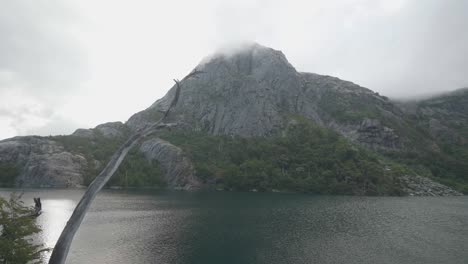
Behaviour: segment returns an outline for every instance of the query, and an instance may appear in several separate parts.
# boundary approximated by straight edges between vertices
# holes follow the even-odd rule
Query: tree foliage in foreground
[[[35,212],[33,208],[25,206],[21,200],[20,202],[21,195],[12,194],[8,200],[0,196],[0,263],[7,264],[41,263],[41,252],[45,251],[42,245],[35,244],[32,238],[33,235],[42,231],[36,222],[36,218],[33,216]]]

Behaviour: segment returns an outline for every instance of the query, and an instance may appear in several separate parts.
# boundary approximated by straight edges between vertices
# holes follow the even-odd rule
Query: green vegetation
[[[111,179],[108,185],[114,185],[128,187],[164,187],[165,185],[164,179],[158,162],[154,161],[150,163],[144,156],[143,154],[136,149],[132,149],[127,155],[127,156],[119,168],[116,173]]]
[[[164,113],[154,108],[149,108],[144,111],[138,113],[140,114],[139,118],[142,120],[144,120],[150,123],[153,123],[159,120],[163,117]]]
[[[10,187],[14,186],[16,176],[19,174],[18,170],[16,166],[16,165],[9,163],[0,163],[0,187]]]
[[[349,143],[345,138],[330,130],[318,127],[305,120],[301,120],[289,127],[283,137],[261,138],[246,138],[223,136],[213,136],[201,133],[177,131],[163,132],[160,136],[185,150],[190,156],[195,166],[197,176],[205,182],[215,184],[226,189],[245,190],[255,189],[260,190],[284,190],[317,193],[381,195],[397,195],[401,194],[400,182],[394,177],[403,173],[411,173],[404,168],[385,161],[370,152]]]
[[[299,116],[287,116],[288,120],[292,118],[298,121],[286,129],[281,136],[257,138],[247,138],[210,135],[206,133],[174,129],[161,131],[159,136],[180,147],[189,155],[195,167],[197,176],[206,183],[215,185],[220,188],[242,190],[282,190],[318,193],[363,194],[372,195],[401,194],[401,188],[398,176],[415,173],[430,178],[468,194],[468,147],[467,94],[441,97],[424,101],[411,107],[417,110],[405,116],[401,116],[398,109],[388,100],[375,100],[374,96],[368,94],[344,93],[331,89],[322,92],[318,103],[320,114],[348,125],[358,125],[366,118],[376,118],[385,126],[393,128],[400,138],[404,150],[390,151],[381,150],[377,152],[359,147],[330,129],[322,128]],[[89,184],[99,173],[107,163],[112,155],[126,138],[107,138],[100,134],[98,130],[94,130],[94,135],[90,138],[71,136],[57,136],[49,138],[62,144],[66,150],[84,156],[88,162],[88,166],[85,170],[85,184]],[[158,162],[148,162],[143,155],[136,150],[132,150],[108,185],[135,187],[161,187],[165,185]],[[18,172],[15,164],[0,163],[0,186],[12,186]],[[153,109],[145,112],[144,118],[148,120],[158,119],[163,114]]]
[[[52,138],[61,143],[67,151],[83,155],[89,163],[85,173],[85,184],[88,185],[98,175],[114,153],[123,142],[124,138],[114,138],[110,139],[97,134],[93,139],[73,136],[57,136]],[[144,156],[134,148],[127,156],[116,173],[107,185],[113,185],[129,187],[162,187],[165,185],[158,162],[148,162]]]
[[[388,156],[394,160],[418,170],[418,174],[432,178],[437,181],[454,188],[468,195],[468,98],[468,90],[461,90],[450,94],[441,96],[423,101],[412,107],[418,107],[418,111],[409,117],[409,123],[415,124],[421,136],[411,138],[417,150],[409,151],[405,153],[390,153]]]
[[[441,149],[437,151],[415,151],[401,152],[387,153],[386,156],[394,161],[407,166],[411,168],[420,175],[428,177],[453,188],[465,194],[468,194],[468,148],[462,146],[450,145],[442,145]]]
[[[342,93],[329,89],[324,92],[318,102],[319,109],[323,110],[325,115],[329,115],[340,122],[348,123],[359,122],[365,118],[380,118],[379,112],[375,100],[368,99],[365,95],[358,96],[352,93]]]
[[[33,208],[26,207],[20,199],[22,197],[15,194],[12,194],[9,201],[0,196],[0,262],[6,264],[16,264],[37,263],[41,263],[41,252],[48,250],[41,245],[34,244],[31,236],[42,231],[37,224],[33,216],[34,212]]]
[[[391,112],[393,108],[392,104],[386,105],[385,100],[379,103],[374,100],[369,100],[363,95],[356,96],[352,93],[342,94],[330,89],[323,94],[319,103],[320,108],[324,110],[324,116],[328,114],[338,121],[345,123],[354,123],[359,122],[365,118],[376,118],[385,126],[390,127],[398,131],[398,136],[404,140],[403,144],[406,151],[388,152],[379,152],[398,164],[403,164],[419,174],[430,178],[468,194],[468,143],[466,139],[468,135],[468,94],[467,90],[462,90],[456,93],[423,101],[418,104],[419,109],[426,109],[415,114],[410,114],[401,119],[396,119],[391,116],[380,114],[383,108]],[[431,128],[429,124],[431,120],[437,120],[441,125],[437,137],[431,134]]]
[[[68,136],[53,136],[51,139],[61,143],[67,151],[79,154],[84,156],[88,162],[88,168],[86,168],[84,182],[87,186],[100,172],[107,163],[113,154],[123,142],[124,139],[120,138],[114,138],[110,139],[96,133],[96,136],[92,139],[70,135]],[[89,161],[96,161],[95,163]]]

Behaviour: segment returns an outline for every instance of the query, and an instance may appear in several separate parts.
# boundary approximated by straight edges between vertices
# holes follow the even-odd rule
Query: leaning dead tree
[[[74,211],[62,232],[54,248],[48,264],[64,264],[66,260],[72,241],[86,213],[95,197],[117,170],[131,148],[136,145],[139,141],[152,134],[160,128],[164,127],[164,122],[170,111],[177,103],[180,94],[181,86],[181,81],[177,80],[174,80],[176,84],[176,91],[171,103],[161,119],[153,124],[149,127],[141,130],[130,136],[125,143],[124,142],[113,155],[108,163],[97,177],[93,181],[89,186]],[[196,78],[203,72],[196,69],[181,80],[183,81],[190,78]]]

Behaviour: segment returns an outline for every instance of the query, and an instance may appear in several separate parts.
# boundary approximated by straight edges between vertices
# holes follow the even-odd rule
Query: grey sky
[[[133,113],[143,109],[162,96],[171,87],[173,78],[181,78],[206,56],[224,46],[244,41],[253,41],[283,51],[297,70],[336,76],[354,82],[390,97],[404,98],[432,94],[468,86],[468,0],[346,0],[338,1],[322,0],[261,1],[243,0],[221,1],[209,0],[187,1],[135,1],[71,0],[67,1],[25,0],[0,0],[0,139],[17,135],[34,134],[44,135],[70,133],[78,127],[92,127],[103,122],[119,120],[124,121]]]

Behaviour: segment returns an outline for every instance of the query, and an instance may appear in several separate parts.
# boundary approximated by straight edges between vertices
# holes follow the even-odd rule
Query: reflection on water
[[[99,263],[176,263],[177,256],[181,254],[175,246],[182,240],[180,235],[190,231],[191,208],[178,208],[176,199],[172,201],[165,198],[151,195],[129,194],[118,192],[104,192],[98,199],[86,217],[82,227],[78,232],[70,253],[69,263],[74,264],[83,263],[83,259],[89,261],[92,255],[92,262]]]
[[[89,263],[247,263],[412,263],[468,263],[468,197],[431,198],[363,197],[338,197],[291,194],[240,193],[220,192],[216,193],[104,191],[100,193],[93,204],[75,238],[68,259],[68,264]],[[28,190],[23,198],[32,203],[32,197],[40,196],[43,201],[43,214],[38,218],[44,230],[40,239],[48,246],[54,245],[66,221],[83,193],[83,190]],[[8,190],[2,190],[0,195],[7,194]]]
[[[42,200],[42,205],[44,209],[42,215],[38,219],[39,223],[43,230],[41,237],[42,242],[46,247],[51,248],[54,246],[60,235],[67,221],[75,208],[76,202],[71,200],[63,199],[62,200],[56,199],[46,199],[48,198]]]
[[[41,227],[43,231],[33,240],[47,248],[53,248],[65,225],[80,198],[84,192],[83,190],[41,189],[0,189],[0,195],[7,197],[9,196],[11,192],[23,193],[22,199],[25,205],[34,206],[33,197],[41,197],[42,207],[42,214],[37,219],[38,223]],[[46,264],[50,256],[51,252],[45,252],[43,255],[43,260]]]

